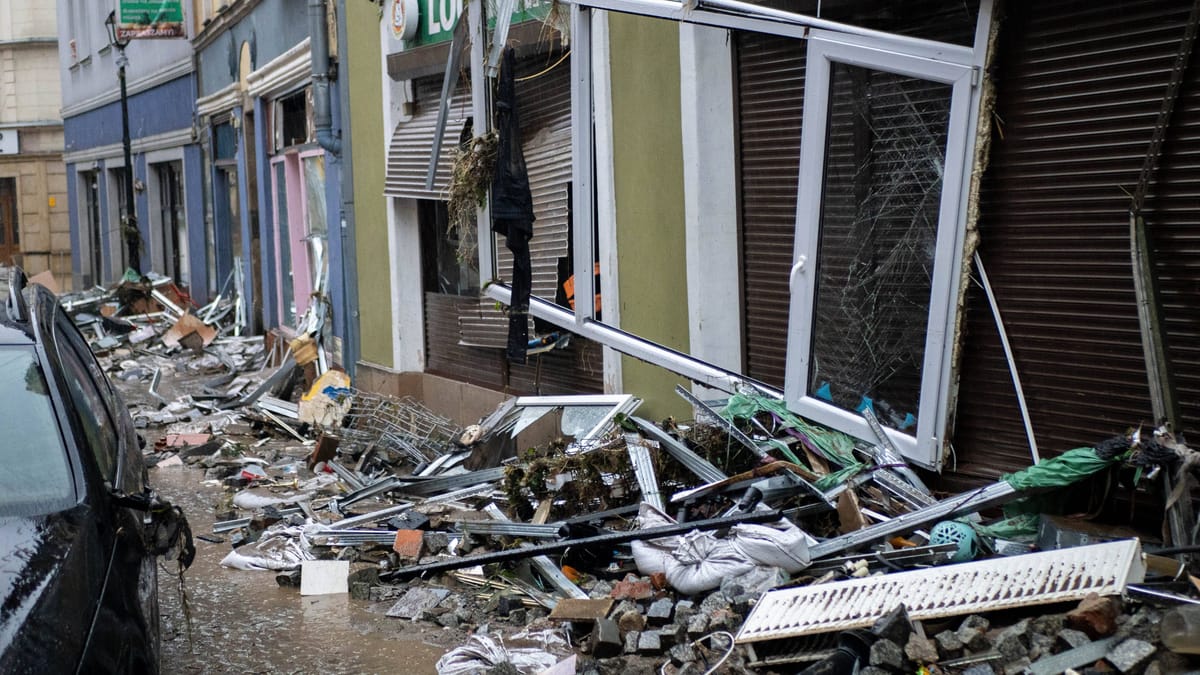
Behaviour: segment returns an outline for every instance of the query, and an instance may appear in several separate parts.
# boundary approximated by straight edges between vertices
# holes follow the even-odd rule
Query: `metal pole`
[[[140,274],[141,270],[140,259],[140,234],[138,228],[133,185],[134,176],[132,160],[126,79],[126,66],[128,62],[123,47],[119,47],[118,68],[123,134],[123,145],[125,169],[125,210],[122,221],[122,233],[127,247],[128,257],[128,266]]]

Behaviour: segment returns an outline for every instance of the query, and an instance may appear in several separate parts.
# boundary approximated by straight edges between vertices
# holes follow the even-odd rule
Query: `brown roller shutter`
[[[603,393],[602,350],[598,344],[575,336],[567,348],[532,357],[524,367],[506,364],[503,351],[507,337],[507,319],[491,299],[427,294],[427,370],[486,387],[522,394]],[[560,50],[528,56],[518,62],[517,78],[517,91],[522,137],[535,211],[534,236],[530,243],[533,274],[532,293],[552,301],[556,295],[558,258],[568,256],[569,219],[569,193],[571,178],[571,136],[569,58],[546,70],[562,56]],[[512,257],[500,236],[495,242],[499,278],[506,281],[511,279]],[[463,94],[469,107],[469,93]]]
[[[739,124],[742,270],[746,375],[782,389],[784,385],[790,293],[788,283],[793,254],[803,98],[806,42],[754,33],[737,33],[738,120]]]
[[[544,74],[516,82],[523,146],[534,206],[534,235],[530,243],[532,270],[532,294],[553,300],[557,283],[557,259],[567,255],[569,224],[568,196],[571,177],[569,58]],[[503,349],[506,345],[508,321],[506,316],[496,309],[494,301],[484,298],[474,307],[468,308],[460,318],[461,340],[466,344]],[[533,56],[518,62],[518,78],[535,76],[559,58],[555,52],[553,61],[547,54]],[[499,279],[511,281],[512,255],[505,246],[503,237],[494,237]]]
[[[1002,27],[995,71],[997,98],[991,162],[983,180],[980,207],[980,251],[1001,307],[1043,456],[1087,444],[1152,420],[1136,310],[1129,249],[1128,208],[1189,9],[1187,2],[1128,2],[1057,1],[1011,6]],[[1200,327],[1195,318],[1196,294],[1200,287],[1200,237],[1195,226],[1200,176],[1200,98],[1195,65],[1189,70],[1164,149],[1163,165],[1148,202],[1147,218],[1157,255],[1173,362],[1186,426],[1196,427],[1200,397]],[[1031,458],[1008,371],[985,298],[976,288],[969,296],[955,441],[959,473],[986,478],[1027,465]]]

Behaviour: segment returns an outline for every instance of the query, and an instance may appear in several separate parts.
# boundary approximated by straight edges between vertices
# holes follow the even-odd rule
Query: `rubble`
[[[437,666],[441,673],[557,668],[554,672],[791,672],[835,663],[863,672],[1057,672],[1100,662],[1120,672],[1170,672],[1191,657],[1170,652],[1158,632],[1162,611],[1200,596],[1183,574],[1164,575],[1141,554],[1154,549],[1153,535],[1130,545],[1131,523],[1077,524],[1061,492],[1120,474],[1122,489],[1146,492],[1150,473],[1176,470],[1194,452],[1165,432],[1136,432],[1069,451],[993,484],[950,495],[906,464],[885,437],[856,439],[796,417],[780,402],[745,391],[725,401],[702,401],[681,388],[697,419],[653,421],[635,416],[636,395],[512,397],[476,424],[461,427],[416,400],[359,390],[326,350],[322,313],[257,338],[243,335],[235,293],[198,308],[167,279],[151,278],[64,296],[63,302],[113,378],[130,396],[135,424],[162,441],[145,448],[149,464],[192,467],[226,490],[211,535],[197,538],[221,551],[230,575],[266,571],[299,594],[338,593],[375,605],[395,621],[420,622],[463,635]],[[987,584],[962,577],[971,569],[996,570],[997,598],[959,599],[960,590],[986,596]],[[819,632],[785,633],[803,611],[831,619]],[[553,423],[554,441],[518,445],[523,431]],[[758,619],[789,597],[770,635]],[[1020,586],[1039,565],[1054,571],[1043,585]],[[1118,572],[1102,566],[1110,559],[1128,561]],[[1068,563],[1086,552],[1088,565]]]

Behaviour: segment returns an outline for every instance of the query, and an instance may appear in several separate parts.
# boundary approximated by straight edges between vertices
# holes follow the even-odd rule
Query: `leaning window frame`
[[[965,66],[973,71],[965,124],[969,132],[978,128],[982,89],[979,80],[985,62],[993,12],[993,0],[980,0],[973,45],[968,47],[884,32],[730,0],[700,0],[693,5],[664,0],[563,0],[570,5],[572,109],[572,185],[574,195],[592,195],[595,183],[594,134],[579,131],[593,128],[592,10],[610,11],[732,30],[742,30],[798,39],[809,39],[815,31],[851,45],[879,47],[911,56]],[[705,386],[733,393],[749,386],[786,401],[785,393],[742,375],[630,333],[596,319],[593,303],[578,303],[573,311],[535,296],[530,301],[531,314],[632,357],[657,365]],[[920,428],[937,432],[910,444],[904,441],[902,432],[887,431],[893,439],[901,438],[906,456],[930,468],[939,469],[942,461],[940,433],[947,428],[953,351],[945,348],[938,377],[936,410],[919,412],[935,418]],[[953,229],[952,271],[961,269],[966,236],[966,222],[976,134],[967,133],[954,222],[938,224]],[[572,210],[574,269],[588,269],[597,256],[593,239],[595,200],[577,197]],[[511,303],[511,287],[498,281],[489,220],[481,208],[479,227],[481,285],[486,296],[507,305]],[[482,59],[485,31],[482,21],[472,21],[471,75],[473,92],[485,92]],[[874,439],[865,422],[838,415],[835,426],[861,438]],[[576,297],[595,297],[594,278],[589,274],[576,278]],[[474,119],[489,119],[487,98],[480,94],[473,96]],[[934,280],[935,292],[958,292],[961,279]],[[958,318],[956,311],[949,311],[945,325],[945,341],[952,341]],[[470,17],[480,17],[481,0],[470,0]],[[479,124],[476,134],[487,132]]]

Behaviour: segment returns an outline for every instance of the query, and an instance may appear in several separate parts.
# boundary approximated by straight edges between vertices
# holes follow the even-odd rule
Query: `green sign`
[[[119,0],[117,18],[118,16],[117,38],[121,40],[136,39],[176,38],[186,37],[182,4],[182,0]]]
[[[463,9],[464,0],[420,0],[420,12],[418,33],[412,44],[417,45],[425,45],[446,42],[452,39],[454,26]],[[549,13],[553,0],[517,0],[511,19],[513,25],[530,20],[543,20]],[[489,26],[494,26],[494,18],[489,18]]]

